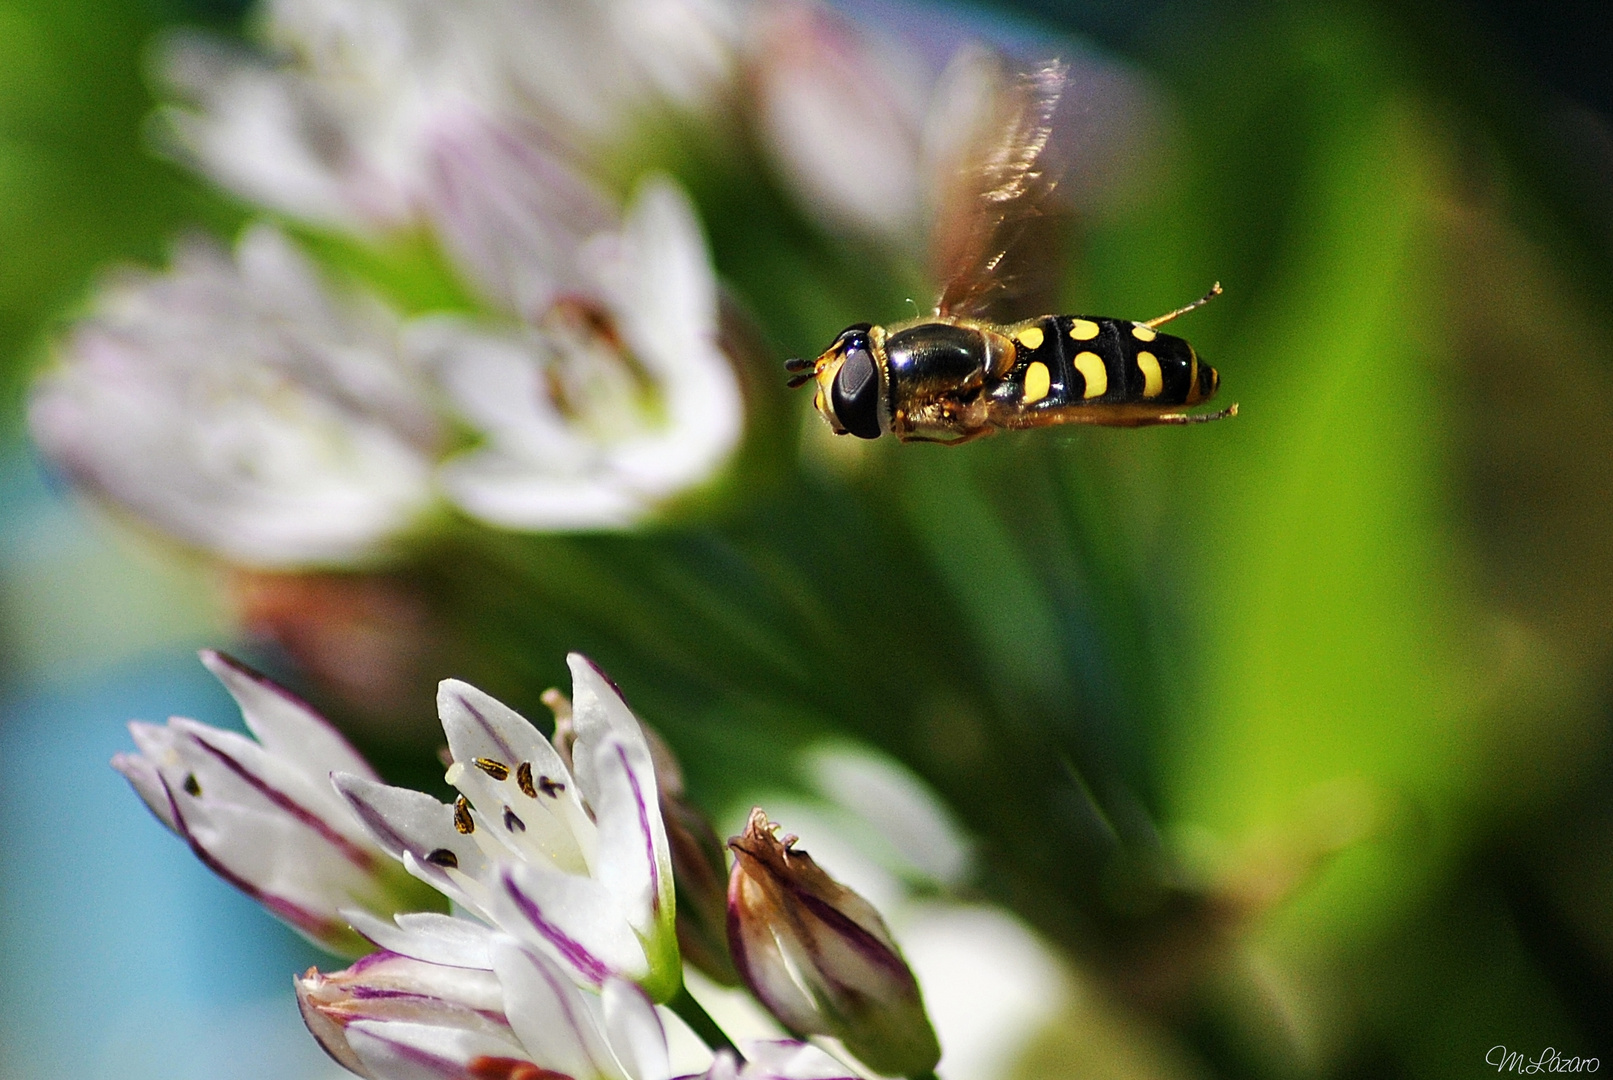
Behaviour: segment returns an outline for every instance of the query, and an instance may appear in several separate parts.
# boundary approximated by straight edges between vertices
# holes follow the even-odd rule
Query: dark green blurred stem
[[[668,1005],[705,1043],[712,1051],[729,1050],[740,1062],[744,1060],[737,1047],[715,1021],[684,986]]]
[[[912,1075],[908,1080],[938,1080],[936,1073],[932,1070]]]

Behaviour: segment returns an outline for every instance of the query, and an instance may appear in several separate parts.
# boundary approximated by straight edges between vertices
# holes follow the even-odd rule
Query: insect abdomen
[[[1214,394],[1218,379],[1214,369],[1201,363],[1186,340],[1157,332],[1143,324],[1124,320],[1068,315],[1044,316],[1011,332],[1016,349],[1015,365],[992,395],[1002,403],[1032,412],[1083,406],[1141,405],[1182,406],[1201,402]]]

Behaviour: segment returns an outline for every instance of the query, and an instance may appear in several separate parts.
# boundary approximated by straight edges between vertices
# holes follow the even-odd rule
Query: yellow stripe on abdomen
[[[1162,371],[1158,360],[1153,353],[1146,351],[1140,351],[1136,358],[1138,366],[1145,378],[1145,385],[1142,396],[1146,399],[1151,399],[1159,396],[1163,391],[1164,387]]]
[[[1084,351],[1077,354],[1073,359],[1073,365],[1080,373],[1085,381],[1084,399],[1090,399],[1104,394],[1108,388],[1107,370],[1101,358],[1095,352]]]
[[[1026,371],[1022,399],[1023,404],[1032,404],[1045,398],[1051,390],[1050,371],[1044,363],[1038,361],[1030,364]]]

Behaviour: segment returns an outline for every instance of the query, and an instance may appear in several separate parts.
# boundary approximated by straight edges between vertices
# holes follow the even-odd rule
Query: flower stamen
[[[509,767],[503,763],[493,759],[482,757],[474,758],[474,764],[486,774],[496,781],[502,782],[508,778],[510,771]]]

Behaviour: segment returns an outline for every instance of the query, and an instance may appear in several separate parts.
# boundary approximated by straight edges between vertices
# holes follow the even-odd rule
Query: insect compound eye
[[[880,393],[880,382],[876,366],[865,341],[854,338],[848,342],[843,353],[844,359],[831,387],[831,402],[836,416],[847,431],[860,438],[873,439],[880,436],[881,430],[878,413]]]

